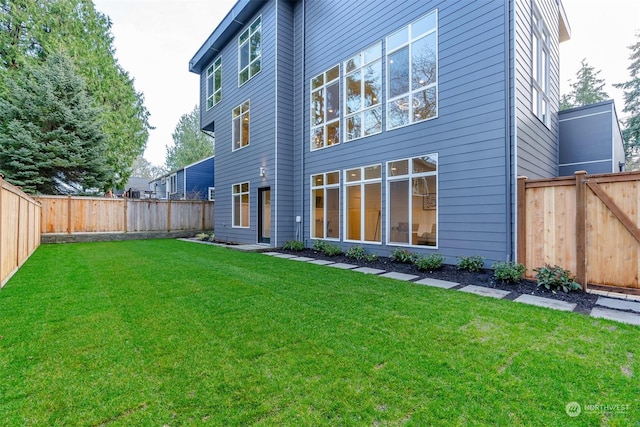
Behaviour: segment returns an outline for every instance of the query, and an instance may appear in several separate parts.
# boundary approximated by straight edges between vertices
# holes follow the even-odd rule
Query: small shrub
[[[199,240],[203,241],[209,238],[209,235],[206,233],[200,233],[196,234],[195,238]]]
[[[441,268],[443,264],[444,260],[444,256],[439,253],[432,253],[426,256],[417,256],[414,262],[418,269],[424,271],[433,271]]]
[[[495,278],[503,282],[510,283],[518,283],[522,278],[526,269],[524,265],[514,262],[496,262],[493,266]]]
[[[373,253],[367,253],[369,254],[365,254],[364,259],[366,262],[371,263],[377,261],[379,258],[377,254]]]
[[[298,251],[305,249],[305,244],[301,241],[293,240],[291,241],[286,241],[283,245],[283,249],[287,250]]]
[[[569,270],[566,270],[556,265],[552,267],[548,264],[543,265],[545,266],[532,270],[537,273],[536,276],[538,286],[543,286],[547,289],[552,290],[562,290],[566,293],[570,291],[582,290],[581,285],[575,281],[575,276],[573,276]]]
[[[360,260],[364,259],[366,252],[365,248],[361,246],[352,246],[345,252],[345,256],[353,259]]]
[[[472,272],[476,272],[480,271],[483,267],[485,258],[481,256],[462,256],[458,257],[458,261],[457,265],[459,269],[468,271]]]
[[[215,240],[215,234],[213,231],[209,236],[208,240],[211,242],[214,242]]]
[[[328,243],[323,240],[315,240],[313,244],[313,249],[322,252],[324,252],[325,245]]]
[[[323,247],[323,252],[328,256],[336,256],[341,254],[342,253],[342,249],[337,245],[329,243],[325,243]]]
[[[401,248],[395,248],[391,253],[391,257],[394,261],[402,263],[413,263],[415,258],[415,254],[405,249]]]

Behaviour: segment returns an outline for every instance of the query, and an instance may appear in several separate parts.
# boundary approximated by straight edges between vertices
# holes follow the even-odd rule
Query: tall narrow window
[[[340,143],[340,67],[337,65],[326,71],[311,79],[311,150],[315,150]]]
[[[345,179],[345,240],[349,241],[360,242],[381,243],[381,164],[346,170]]]
[[[437,16],[437,10],[433,11],[387,37],[386,41],[387,57],[387,128],[391,129],[437,117],[437,63],[438,59]]]
[[[233,227],[245,228],[249,227],[249,182],[243,182],[245,183],[234,184],[232,187],[232,207]]]
[[[221,57],[217,58],[213,64],[207,68],[207,75],[206,79],[207,91],[207,96],[206,105],[208,110],[218,103],[221,99],[221,83],[222,79],[221,72]]]
[[[248,100],[244,102],[244,103],[233,109],[232,117],[233,137],[233,144],[232,151],[234,151],[249,145],[249,129],[250,117],[249,113],[250,101]]]
[[[170,187],[169,185],[170,190],[170,194],[174,194],[177,193],[177,174],[173,174],[171,175],[170,176]]]
[[[261,69],[261,36],[262,32],[261,19],[261,15],[253,21],[253,23],[238,37],[238,52],[239,72],[238,85],[241,86],[258,73]]]
[[[382,132],[382,86],[381,43],[378,43],[344,62],[345,75],[343,81],[345,105],[345,142]]]
[[[437,246],[437,188],[438,158],[436,153],[424,156],[387,162],[387,214],[388,228],[387,239],[390,244],[428,246]]]
[[[534,6],[532,17],[532,55],[533,59],[532,64],[532,110],[536,115],[545,125],[549,126],[549,58],[549,32],[543,19],[538,10]]]
[[[311,234],[312,238],[323,239],[333,239],[338,240],[340,237],[340,217],[339,213],[340,203],[340,173],[336,171],[322,174],[311,175]]]

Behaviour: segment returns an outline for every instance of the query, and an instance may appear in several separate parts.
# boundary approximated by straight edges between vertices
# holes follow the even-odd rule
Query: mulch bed
[[[517,284],[504,283],[494,278],[492,270],[487,269],[477,272],[472,272],[460,270],[455,266],[445,265],[439,270],[428,272],[418,270],[414,264],[399,263],[387,257],[381,257],[376,261],[372,262],[360,261],[342,255],[330,257],[321,252],[309,248],[299,251],[276,249],[279,252],[318,259],[329,260],[333,262],[350,264],[419,276],[419,280],[426,277],[460,283],[460,287],[468,285],[474,285],[505,290],[511,292],[505,299],[512,300],[523,294],[527,294],[536,296],[564,301],[577,304],[574,312],[589,314],[599,296],[581,291],[575,291],[567,293],[548,290],[543,287],[538,287],[536,282],[532,280],[523,280]]]

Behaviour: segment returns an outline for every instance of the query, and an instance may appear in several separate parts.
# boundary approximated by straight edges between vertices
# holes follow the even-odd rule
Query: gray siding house
[[[311,246],[316,239],[332,241],[346,248],[357,244],[384,256],[399,246],[418,253],[441,252],[451,264],[457,256],[483,255],[488,262],[515,259],[516,177],[524,174],[530,178],[558,176],[559,42],[569,39],[569,26],[560,0],[429,0],[410,2],[403,0],[239,0],[194,56],[189,65],[190,71],[200,75],[201,127],[216,135],[216,236],[228,241],[281,246],[285,241],[297,239]]]

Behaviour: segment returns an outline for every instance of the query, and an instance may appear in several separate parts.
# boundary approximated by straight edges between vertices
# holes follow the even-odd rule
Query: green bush
[[[206,233],[200,233],[196,234],[195,238],[199,240],[203,241],[209,238],[209,235]]]
[[[346,257],[358,260],[361,260],[365,258],[366,252],[365,248],[362,246],[351,246],[345,253]]]
[[[572,291],[581,290],[582,288],[580,284],[576,282],[575,278],[568,269],[566,270],[557,265],[551,266],[548,264],[543,265],[545,266],[532,270],[537,273],[536,276],[538,286],[543,286],[547,289],[554,290],[562,290],[566,293]]]
[[[459,269],[468,271],[472,272],[476,272],[480,271],[483,267],[485,258],[481,256],[462,256],[458,257],[458,261],[457,265]]]
[[[395,248],[395,249],[391,251],[391,258],[395,261],[402,263],[413,263],[415,258],[415,254],[405,249],[401,248]]]
[[[315,240],[312,247],[314,248],[312,249],[322,252],[324,252],[325,245],[328,243],[323,240]]]
[[[369,254],[365,254],[364,259],[365,261],[370,263],[373,262],[377,261],[379,258],[377,254],[373,253],[367,253]]]
[[[421,255],[416,257],[414,262],[418,269],[424,271],[431,271],[439,269],[442,267],[444,260],[444,256],[439,253],[432,253],[426,256]]]
[[[511,283],[515,283],[519,282],[522,278],[526,269],[524,265],[514,262],[496,262],[493,266],[495,278],[503,282]]]
[[[291,241],[286,241],[283,245],[283,249],[287,250],[298,251],[305,249],[305,244],[301,241],[293,240]]]
[[[336,256],[341,254],[342,253],[342,249],[337,245],[329,243],[324,243],[323,248],[323,252],[328,256]]]

